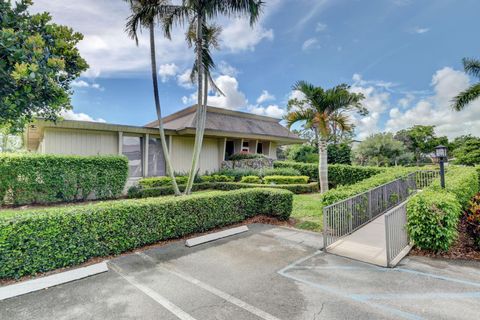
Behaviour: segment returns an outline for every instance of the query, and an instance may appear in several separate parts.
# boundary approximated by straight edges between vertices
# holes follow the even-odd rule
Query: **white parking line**
[[[125,280],[148,296],[166,309],[177,317],[182,320],[197,320],[184,311],[179,307],[164,297],[153,290],[142,284],[138,282],[132,277],[124,274],[118,266],[110,262],[110,267]]]
[[[265,320],[280,320],[280,319],[241,300],[210,285],[192,277],[190,275],[176,271],[171,267],[165,267],[164,264],[161,266],[157,265],[156,268],[162,271],[167,272],[176,276],[201,288],[219,297],[224,300],[237,306]],[[147,255],[141,252],[137,252],[137,254],[146,260],[155,263],[157,262],[154,259]]]

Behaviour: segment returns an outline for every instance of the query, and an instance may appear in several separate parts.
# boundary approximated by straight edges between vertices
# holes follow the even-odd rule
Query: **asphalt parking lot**
[[[0,302],[0,319],[188,319],[265,319],[270,320],[289,319],[477,319],[480,312],[480,264],[469,262],[448,262],[415,257],[405,258],[396,269],[384,269],[321,252],[321,235],[266,225],[250,225],[250,232],[187,249],[181,241],[110,260],[108,272],[41,291],[6,300]]]

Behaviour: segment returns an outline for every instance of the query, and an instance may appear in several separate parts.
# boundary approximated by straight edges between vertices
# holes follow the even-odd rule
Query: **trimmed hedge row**
[[[408,222],[407,227],[410,237],[419,248],[427,250],[438,251],[447,251],[455,240],[457,235],[457,228],[462,209],[467,207],[470,200],[479,192],[480,188],[478,183],[479,175],[478,171],[472,167],[449,167],[445,177],[446,181],[446,190],[442,189],[438,181],[436,181],[423,192],[417,194],[408,202],[407,207]]]
[[[258,188],[277,189],[283,189],[288,190],[296,194],[313,193],[318,192],[318,183],[300,184],[286,184],[270,185],[251,183],[218,182],[216,183],[195,183],[192,188],[192,191],[211,190],[219,190],[228,191],[242,189]],[[143,188],[133,187],[128,190],[128,198],[134,199],[135,198],[143,198],[156,197],[174,194],[173,189],[170,185],[165,187],[153,188]],[[181,191],[185,190],[185,185],[179,185]]]
[[[138,181],[139,185],[144,188],[151,188],[162,187],[171,185],[172,181],[171,177],[163,176],[161,177],[155,177],[143,178]],[[186,184],[188,179],[188,177],[184,176],[177,176],[179,177],[175,177],[177,184]]]
[[[309,180],[309,176],[265,176],[263,180],[265,184],[307,184]]]
[[[128,159],[123,156],[89,156],[85,157],[77,156],[47,155],[23,153],[25,154],[0,154],[0,205],[21,205],[43,203],[66,202],[86,199],[92,197],[99,199],[115,198],[123,191],[128,175]]]
[[[241,181],[242,178],[246,176],[256,176],[262,178],[265,176],[273,175],[292,176],[297,176],[301,175],[299,171],[295,169],[291,168],[267,168],[259,169],[244,168],[240,169],[222,169],[216,173],[219,175],[223,175],[231,177],[236,181]]]
[[[380,173],[387,171],[387,168],[371,167],[355,166],[339,164],[328,164],[328,171],[329,183],[334,186],[347,185],[351,185]],[[275,168],[292,168],[299,171],[301,175],[307,176],[314,181],[318,181],[318,165],[311,163],[302,163],[287,161],[277,161],[273,164]]]
[[[0,218],[0,278],[14,278],[78,264],[93,257],[117,254],[139,247],[160,241],[184,236],[191,233],[200,232],[242,221],[247,218],[260,214],[270,215],[281,219],[288,219],[292,209],[293,194],[287,190],[264,189],[251,189],[232,192],[221,192],[217,191],[184,197],[177,197],[111,201],[81,206],[55,207],[41,210],[21,211],[12,216]]]

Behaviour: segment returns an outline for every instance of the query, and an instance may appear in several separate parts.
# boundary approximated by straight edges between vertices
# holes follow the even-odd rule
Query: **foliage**
[[[260,177],[256,176],[245,176],[241,178],[240,182],[243,183],[249,183],[260,184],[262,182]]]
[[[318,147],[307,144],[301,145],[293,145],[288,147],[287,152],[287,160],[305,163],[318,163]],[[345,143],[338,144],[328,144],[327,149],[328,164],[346,164],[351,165],[351,148],[349,144]]]
[[[68,27],[51,23],[51,16],[47,13],[35,14],[31,15],[28,11],[28,7],[32,4],[32,0],[20,0],[15,2],[2,0],[0,6],[0,125],[7,125],[13,132],[22,131],[26,123],[30,122],[33,116],[41,117],[50,120],[56,120],[58,115],[62,110],[71,109],[70,93],[72,81],[88,68],[86,61],[81,57],[76,46],[84,37]]]
[[[462,143],[458,145],[453,152],[455,159],[455,163],[458,164],[473,166],[474,165],[480,164],[480,138],[475,137],[471,136],[467,136],[465,137],[461,137],[454,140],[453,144],[458,143],[460,139],[464,138],[463,139]]]
[[[351,92],[348,85],[342,84],[327,90],[313,85],[304,81],[300,81],[293,86],[293,90],[298,91],[303,95],[303,99],[291,99],[288,103],[288,112],[285,118],[289,128],[296,123],[302,123],[306,129],[313,129],[318,142],[319,156],[319,180],[320,188],[322,193],[328,190],[327,143],[330,134],[337,131],[346,132],[353,130],[351,121],[348,111],[358,111],[362,116],[368,113],[367,109],[362,106],[361,102],[364,98],[363,94]]]
[[[454,194],[463,208],[466,208],[471,198],[479,192],[480,188],[478,183],[479,179],[478,172],[475,168],[471,167],[460,167],[450,166],[445,174],[446,188],[447,191]],[[430,189],[435,190],[441,190],[440,183],[438,179],[431,185]]]
[[[468,226],[467,230],[472,236],[475,242],[475,244],[480,250],[480,192],[472,199],[466,212],[466,219]]]
[[[172,184],[172,179],[169,177],[163,176],[161,177],[155,177],[143,178],[139,180],[139,185],[144,188],[151,188],[167,186]],[[185,184],[187,181],[187,177],[183,176],[177,176],[179,177],[175,177],[177,184]]]
[[[439,145],[448,145],[448,138],[444,136],[445,137],[437,137],[435,133],[435,126],[428,126],[416,125],[410,128],[398,131],[395,135],[395,139],[403,142],[408,151],[413,152],[417,166],[422,162],[428,161],[429,163],[430,161],[425,158],[431,153],[434,152],[434,148]]]
[[[260,170],[259,175],[261,177],[273,175],[282,176],[297,176],[301,175],[299,170],[292,168],[284,167],[286,168],[264,168]]]
[[[329,178],[330,182],[333,186],[353,184],[377,174],[385,171],[387,169],[375,167],[369,167],[353,166],[338,164],[329,165]],[[275,168],[293,168],[299,171],[301,175],[309,176],[311,180],[318,181],[318,167],[314,164],[310,164],[284,161],[277,161],[273,164]]]
[[[472,85],[468,88],[459,94],[454,98],[454,103],[452,107],[455,110],[460,111],[464,109],[468,105],[472,102],[480,97],[480,82],[479,82]],[[464,58],[463,63],[465,72],[473,77],[480,78],[480,60],[476,59]]]
[[[242,177],[247,176],[260,176],[260,171],[255,169],[245,168],[243,169],[222,169],[217,172],[218,175],[224,175],[235,178],[234,179],[234,181],[240,181]]]
[[[411,198],[407,205],[408,220],[407,225],[407,229],[411,239],[419,248],[427,250],[438,251],[447,251],[457,236],[457,227],[461,210],[461,206],[455,195],[446,191],[434,190],[428,190],[420,193]]]
[[[309,180],[309,176],[265,176],[263,179],[264,183],[269,185],[274,184],[307,184]]]
[[[379,133],[371,135],[359,144],[354,151],[355,162],[360,165],[365,165],[388,166],[396,165],[400,156],[405,154],[406,150],[402,142],[395,139],[392,133]]]
[[[230,156],[228,160],[234,161],[250,159],[256,159],[265,158],[265,156],[261,154],[250,153],[246,153],[242,152],[240,153],[236,153]]]
[[[345,143],[342,143],[338,144],[329,144],[327,148],[328,158],[328,163],[331,164],[341,164],[350,165],[352,164],[351,160],[352,156],[352,150],[349,144]]]
[[[31,154],[25,153],[23,154],[0,154],[0,204],[7,204],[20,205],[40,203],[62,202],[80,200],[84,200],[90,197],[101,199],[117,197],[122,191],[126,182],[128,174],[128,160],[122,156],[91,156],[87,157]]]
[[[0,216],[0,278],[17,278],[22,276],[69,266],[81,263],[93,257],[118,254],[132,249],[164,240],[176,238],[197,232],[204,232],[213,228],[239,222],[247,218],[260,214],[264,214],[285,220],[291,215],[293,194],[287,190],[266,189],[241,190],[230,192],[211,192],[185,197],[175,197],[112,201],[81,206],[59,207],[35,210],[21,210],[12,215]]]
[[[218,175],[214,174],[214,175],[207,176],[207,175],[199,177],[202,182],[232,182],[234,181],[234,177],[229,176],[225,175]]]
[[[11,134],[11,130],[10,126],[0,126],[0,152],[14,152],[18,151],[22,148],[23,140],[22,142],[22,137],[18,134]]]

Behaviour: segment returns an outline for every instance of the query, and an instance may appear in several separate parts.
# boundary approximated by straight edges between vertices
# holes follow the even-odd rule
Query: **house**
[[[129,178],[135,178],[166,175],[165,162],[158,131],[158,121],[154,121],[143,126],[132,126],[93,122],[65,120],[56,123],[39,120],[29,125],[25,133],[25,145],[29,151],[47,154],[82,155],[102,155],[123,154],[129,158]],[[271,158],[276,158],[276,150],[278,146],[304,142],[300,138],[281,125],[279,119],[213,107],[208,107],[206,122],[205,136],[200,157],[199,165],[200,173],[218,171],[221,167],[221,163],[234,153],[245,152],[263,154]],[[163,118],[169,149],[175,172],[183,173],[190,170],[196,125],[196,104]]]

